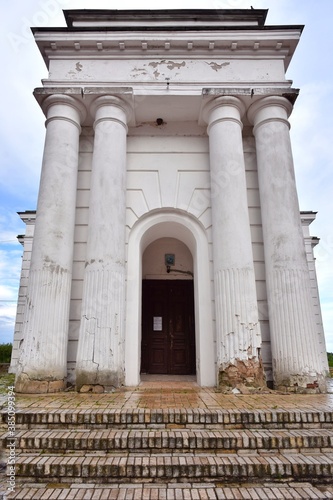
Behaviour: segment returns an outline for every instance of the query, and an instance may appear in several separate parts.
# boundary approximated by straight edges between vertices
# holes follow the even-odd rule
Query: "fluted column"
[[[260,195],[265,256],[266,278],[270,325],[274,383],[277,388],[282,387],[292,390],[302,391],[311,388],[326,389],[319,348],[319,340],[316,331],[310,292],[310,279],[307,263],[296,188],[288,119],[293,107],[286,98],[273,96],[260,99],[249,108],[248,117],[253,124],[256,143],[259,185]]]
[[[125,102],[115,96],[102,96],[93,102],[92,113],[95,117],[94,127],[95,133],[92,169],[87,252],[82,307],[80,334],[78,348],[76,371],[76,384],[78,390],[101,390],[121,385],[124,381],[125,260],[126,175],[126,155],[127,123],[130,113],[130,108]]]
[[[46,115],[46,134],[32,252],[23,328],[23,344],[16,377],[16,392],[33,393],[56,392],[65,388],[67,372],[67,352],[70,296],[71,288],[76,196],[80,123],[84,115],[84,108],[72,97],[64,95],[53,95],[46,98],[43,104],[43,109]]]
[[[217,353],[219,376],[219,383],[235,386],[242,383],[263,385],[264,378],[260,355],[261,337],[258,313],[247,197],[244,158],[242,139],[242,115],[245,109],[243,104],[237,97],[217,97],[207,105],[205,114],[208,125],[211,179],[211,193],[213,232],[213,247],[216,319]]]

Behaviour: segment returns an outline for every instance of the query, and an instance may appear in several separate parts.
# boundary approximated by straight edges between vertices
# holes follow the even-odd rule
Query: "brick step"
[[[31,486],[23,485],[17,488],[15,493],[10,495],[10,499],[14,500],[41,499],[52,499],[71,500],[75,499],[132,500],[204,500],[265,499],[269,500],[284,499],[333,499],[333,488],[325,487],[315,487],[308,483],[267,483],[243,486],[238,485],[218,486],[211,484],[185,483],[158,484],[124,484],[108,486],[89,484],[79,485],[75,484],[61,485],[55,488],[50,485]]]
[[[42,409],[38,410],[18,410],[16,414],[16,428],[73,428],[77,427],[88,428],[93,425],[95,429],[100,428],[110,428],[124,429],[128,427],[135,428],[148,428],[152,426],[163,429],[175,427],[192,428],[198,427],[202,428],[241,429],[252,428],[333,428],[333,411],[267,410],[234,410],[176,409],[169,409],[155,410],[136,408],[135,409],[63,410],[46,411]],[[1,422],[6,424],[7,418],[6,411],[1,414]]]
[[[236,452],[240,450],[273,450],[292,449],[300,452],[314,449],[325,452],[333,451],[333,430],[326,429],[272,430],[199,430],[195,429],[191,430],[91,430],[77,429],[68,431],[62,430],[25,430],[15,433],[16,448],[23,450],[44,450],[52,451],[85,450],[96,451],[127,450],[131,452],[148,450],[157,453],[163,450],[182,452],[186,450],[200,452],[204,450],[214,452],[226,450]],[[2,437],[3,449],[7,446],[7,440],[12,441],[12,437],[6,434]]]
[[[244,455],[231,454],[217,455],[201,455],[187,454],[171,456],[167,454],[153,455],[110,454],[94,453],[58,455],[31,454],[23,453],[18,456],[16,462],[16,476],[20,481],[41,482],[71,482],[116,483],[136,481],[153,481],[157,482],[170,481],[212,481],[216,482],[280,480],[282,479],[315,481],[323,483],[332,481],[333,469],[333,453],[302,454],[298,453],[267,453],[267,455],[250,454]]]

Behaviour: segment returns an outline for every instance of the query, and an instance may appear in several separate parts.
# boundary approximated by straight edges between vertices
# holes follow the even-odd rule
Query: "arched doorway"
[[[194,291],[193,282],[193,261],[192,254],[184,243],[174,238],[160,238],[151,243],[146,249],[142,258],[142,328],[141,357],[141,374],[160,374],[183,375],[196,374],[195,340]]]
[[[173,238],[185,244],[192,256],[193,264],[194,311],[195,323],[195,360],[197,381],[199,385],[211,387],[216,385],[216,350],[213,327],[211,286],[212,282],[209,245],[206,231],[196,218],[183,211],[163,209],[148,213],[136,222],[130,232],[128,240],[126,312],[125,351],[125,378],[127,386],[136,386],[140,383],[142,327],[142,296],[143,256],[145,251],[150,244],[161,238]]]

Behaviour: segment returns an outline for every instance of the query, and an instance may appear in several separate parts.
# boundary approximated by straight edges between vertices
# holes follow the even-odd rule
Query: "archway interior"
[[[164,237],[156,240],[149,244],[143,253],[142,262],[142,331],[141,354],[141,373],[182,375],[195,374],[196,368],[195,341],[194,300],[193,273],[193,257],[188,247],[180,240],[170,237]]]

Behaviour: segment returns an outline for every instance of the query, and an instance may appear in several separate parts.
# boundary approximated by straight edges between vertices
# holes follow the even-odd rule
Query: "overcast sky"
[[[332,28],[333,0],[171,0],[167,2],[159,0],[124,0],[120,1],[86,0],[0,0],[1,11],[0,48],[2,75],[0,86],[2,98],[1,106],[0,137],[1,150],[0,167],[0,342],[12,342],[21,264],[22,248],[15,237],[25,232],[25,226],[17,215],[17,211],[34,210],[36,206],[44,138],[44,117],[32,94],[33,89],[41,85],[41,80],[47,77],[47,71],[29,28],[33,26],[65,26],[62,9],[110,8],[115,9],[214,8],[269,8],[267,24],[305,24],[305,29],[286,75],[301,92],[291,117],[294,158],[300,205],[300,210],[310,210],[318,212],[317,219],[311,226],[311,234],[320,238],[320,242],[315,251],[324,325],[328,351],[333,352],[333,157],[332,153],[333,143],[333,32]]]

